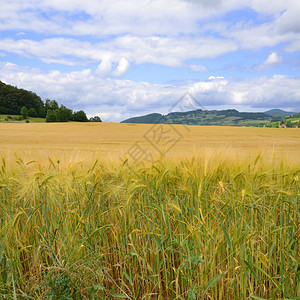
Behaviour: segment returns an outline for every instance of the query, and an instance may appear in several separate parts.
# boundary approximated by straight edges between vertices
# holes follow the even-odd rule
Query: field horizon
[[[249,155],[253,152],[260,151],[279,156],[294,163],[300,162],[300,129],[257,128],[251,127],[209,126],[163,125],[133,124],[109,123],[58,123],[16,124],[12,123],[0,124],[0,144],[1,148],[0,154],[24,153],[30,156],[33,153],[46,156],[67,155],[71,156],[80,154],[84,156],[109,159],[114,159],[125,156],[130,157],[130,149],[136,144],[156,158],[163,156],[178,156],[198,155],[202,152],[215,151],[234,153],[238,156],[243,155]]]

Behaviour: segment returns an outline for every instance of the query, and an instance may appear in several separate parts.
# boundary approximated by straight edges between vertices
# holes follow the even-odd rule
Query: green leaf
[[[129,299],[128,296],[122,294],[112,293],[111,292],[111,296],[117,298]]]
[[[261,278],[259,278],[254,270],[252,264],[253,266],[253,264],[245,260],[244,261],[251,272],[254,276],[255,278],[259,280]]]
[[[196,300],[197,298],[197,290],[196,285],[193,285],[193,286],[189,288],[188,293],[188,300]]]
[[[225,275],[226,274],[220,274],[216,276],[208,283],[208,284],[203,293],[203,295],[204,295],[219,282]]]
[[[221,221],[221,227],[223,231],[225,238],[230,249],[232,249],[232,244],[227,233],[226,229]]]
[[[251,295],[250,298],[251,298],[259,300],[265,300],[267,299],[263,298],[253,295]]]

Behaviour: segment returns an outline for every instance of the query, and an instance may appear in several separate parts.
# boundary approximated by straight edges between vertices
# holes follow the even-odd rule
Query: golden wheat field
[[[105,123],[25,124],[0,124],[0,299],[300,299],[300,185],[300,129],[291,129],[149,125]]]
[[[289,129],[242,127],[188,126],[178,125],[166,126],[134,124],[102,123],[98,124],[92,123],[81,124],[83,123],[15,124],[0,124],[0,136],[1,154],[10,155],[14,153],[26,155],[32,157],[37,155],[53,157],[62,155],[69,159],[82,155],[83,159],[93,158],[114,159],[130,154],[131,147],[137,142],[144,149],[151,152],[154,156],[163,154],[177,157],[198,155],[203,152],[222,153],[233,156],[256,155],[257,151],[263,150],[269,156],[274,155],[295,163],[300,162],[300,129]],[[169,140],[164,141],[158,140],[160,136],[170,136]],[[153,135],[156,135],[156,139],[152,139]]]

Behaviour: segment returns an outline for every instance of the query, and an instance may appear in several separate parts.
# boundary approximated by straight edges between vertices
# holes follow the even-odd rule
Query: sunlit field
[[[264,150],[269,158],[275,156],[295,163],[300,161],[300,129],[289,129],[242,127],[189,126],[177,125],[167,126],[161,128],[152,125],[134,124],[100,123],[89,123],[83,124],[77,123],[19,124],[0,124],[0,153],[10,156],[19,155],[26,156],[30,159],[39,157],[43,159],[64,157],[68,160],[77,159],[87,160],[117,158],[127,155],[133,144],[137,142],[145,149],[149,150],[154,157],[162,153],[167,157],[198,156],[204,154],[201,152],[224,153],[234,156],[255,156],[257,151]],[[162,130],[179,141],[169,150],[171,143],[153,142],[160,152],[143,136],[151,137],[155,133],[157,137]]]
[[[2,124],[0,126],[0,299],[257,299],[300,299],[300,230],[299,225],[300,185],[300,129],[179,126],[162,126],[105,123],[99,124]]]

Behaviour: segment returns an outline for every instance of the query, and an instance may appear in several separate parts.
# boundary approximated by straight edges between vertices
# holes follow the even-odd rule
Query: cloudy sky
[[[91,116],[99,114],[104,121],[120,121],[133,116],[154,112],[166,113],[188,91],[205,109],[222,109],[233,108],[243,111],[262,111],[272,108],[278,108],[300,112],[300,0],[105,0],[0,0],[0,81],[33,91],[43,98],[53,99],[75,110],[83,109]]]

